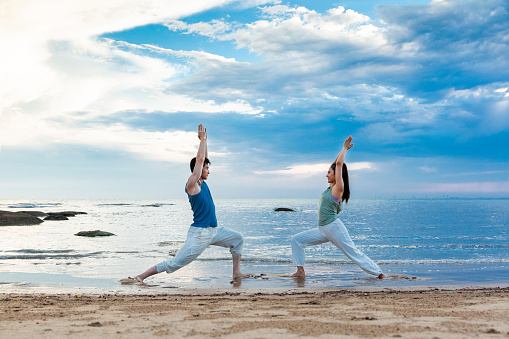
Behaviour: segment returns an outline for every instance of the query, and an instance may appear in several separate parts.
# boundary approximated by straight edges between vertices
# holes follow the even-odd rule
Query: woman
[[[318,228],[302,232],[293,236],[291,241],[292,249],[292,258],[293,262],[297,268],[297,272],[292,275],[292,277],[305,278],[304,264],[305,260],[304,252],[304,248],[308,246],[324,243],[329,241],[344,252],[347,257],[358,265],[364,271],[381,279],[386,278],[379,266],[358,249],[356,247],[349,235],[347,230],[337,215],[343,209],[343,202],[347,203],[350,195],[347,166],[344,162],[346,153],[350,149],[354,146],[351,135],[343,143],[343,148],[329,169],[327,175],[329,186],[321,195],[319,205],[319,213]]]

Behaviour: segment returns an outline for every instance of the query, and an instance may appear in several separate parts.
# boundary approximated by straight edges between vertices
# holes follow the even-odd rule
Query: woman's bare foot
[[[297,266],[297,272],[292,275],[291,276],[291,277],[296,278],[305,278],[306,276],[305,272],[303,267],[299,266]]]
[[[388,277],[385,275],[385,274],[381,273],[378,277],[380,279],[384,279]]]
[[[241,272],[237,272],[233,274],[233,279],[242,279],[254,277],[254,274],[245,274]]]

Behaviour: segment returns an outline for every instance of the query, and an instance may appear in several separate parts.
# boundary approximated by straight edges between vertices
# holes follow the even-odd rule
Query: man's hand
[[[345,141],[343,145],[343,148],[347,150],[351,149],[354,145],[352,142],[352,136],[349,136]]]
[[[206,141],[207,139],[207,134],[206,129],[201,123],[198,127],[198,138],[201,140]]]

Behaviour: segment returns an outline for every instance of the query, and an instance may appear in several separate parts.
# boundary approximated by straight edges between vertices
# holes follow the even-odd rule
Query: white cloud
[[[77,56],[89,57],[93,60],[98,57],[112,58],[116,55],[104,55],[104,47],[95,43],[93,37],[106,32],[116,31],[183,16],[222,4],[227,1],[217,1],[196,0],[183,3],[174,1],[153,1],[142,4],[133,0],[114,0],[105,2],[100,0],[81,1],[71,0],[63,2],[56,0],[41,1],[33,0],[3,0],[0,22],[0,39],[4,51],[10,51],[0,55],[0,74],[2,81],[1,95],[2,99],[2,109],[20,101],[29,101],[38,98],[42,89],[47,87],[49,81],[59,78],[60,74],[56,74],[48,62],[53,53],[49,47],[55,41],[69,42],[68,51]],[[102,56],[94,55],[98,49],[103,49]],[[59,48],[66,49],[66,45]]]
[[[223,1],[194,0],[183,3],[174,1],[154,1],[145,3],[129,0],[97,1],[59,1],[13,0],[3,1],[0,22],[0,39],[3,49],[10,52],[0,54],[0,145],[22,147],[40,147],[58,140],[62,143],[89,145],[108,147],[113,144],[118,149],[140,154],[145,153],[148,158],[180,161],[179,147],[186,149],[172,135],[182,136],[187,132],[169,133],[142,131],[119,125],[101,125],[97,120],[124,111],[151,112],[157,111],[172,112],[187,112],[256,114],[261,111],[240,98],[219,103],[211,99],[205,100],[194,99],[192,96],[170,92],[167,87],[189,72],[185,65],[177,64],[139,52],[140,48],[134,45],[117,43],[110,40],[98,40],[96,36],[103,33],[172,19],[198,12],[229,2]],[[193,58],[202,63],[232,62],[233,60],[203,52],[179,52],[181,57]],[[161,145],[162,140],[171,141],[176,147]],[[155,47],[145,46],[140,49],[155,51]],[[93,129],[86,127],[91,124],[95,125]]]
[[[427,173],[433,173],[437,172],[437,169],[433,167],[423,166],[421,166],[418,168]]]
[[[119,152],[127,152],[132,153],[140,157],[152,160],[181,163],[185,163],[196,154],[198,141],[196,132],[176,131],[155,132],[132,128],[120,124],[108,125],[89,125],[82,127],[78,124],[70,126],[57,121],[26,121],[22,115],[10,120],[9,126],[14,128],[3,131],[4,146],[16,147],[17,149],[28,148],[45,148],[52,145],[78,145],[101,150],[113,150]],[[221,155],[212,151],[211,154]]]
[[[298,61],[305,62],[305,57],[312,57],[316,58],[318,53],[325,53],[323,62],[328,63],[327,59],[331,57],[330,52],[336,48],[341,48],[344,53],[333,53],[336,60],[341,60],[347,57],[353,57],[349,53],[352,49],[359,50],[370,50],[372,54],[387,45],[382,28],[373,25],[367,16],[340,7],[329,10],[325,15],[301,7],[295,8],[281,6],[265,7],[264,12],[269,15],[269,20],[260,20],[248,25],[245,29],[240,29],[228,35],[229,39],[234,39],[239,47],[249,48],[253,53],[265,54],[271,59],[279,60],[283,59],[292,60],[291,56],[298,56]]]
[[[307,177],[314,176],[320,174],[325,175],[330,167],[330,163],[319,163],[315,164],[299,164],[293,165],[281,170],[263,171],[254,171],[254,174],[259,175],[271,175],[286,176]],[[355,171],[369,169],[374,169],[375,167],[374,163],[368,162],[354,162],[350,163],[347,163],[348,169],[350,171]]]
[[[227,23],[223,20],[213,20],[209,22],[201,22],[192,24],[188,24],[181,21],[176,20],[172,20],[164,25],[169,29],[175,31],[183,31],[187,34],[197,33],[201,35],[215,38],[231,30],[232,29],[231,25]]]

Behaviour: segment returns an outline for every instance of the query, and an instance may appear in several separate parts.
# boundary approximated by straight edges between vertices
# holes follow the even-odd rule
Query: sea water
[[[341,251],[329,243],[306,248],[306,267],[307,277],[305,281],[270,276],[242,280],[242,288],[342,287],[357,286],[478,285],[509,284],[509,199],[413,199],[409,200],[381,199],[366,200],[352,199],[339,215],[358,248],[379,264],[385,274],[402,274],[414,279],[376,281],[350,261]],[[22,201],[0,200],[0,210],[17,211],[27,210],[48,212],[79,211],[88,213],[60,221],[47,221],[35,226],[0,226],[0,287],[4,290],[69,290],[129,292],[131,287],[119,285],[116,281],[127,276],[134,276],[175,254],[185,241],[187,231],[192,220],[192,212],[186,199],[163,201],[58,200],[46,201]],[[256,275],[267,274],[292,274],[295,269],[291,261],[291,236],[302,231],[317,227],[317,200],[303,199],[224,200],[215,199],[216,213],[219,225],[241,232],[244,236],[242,271]],[[170,275],[163,273],[147,279],[156,288],[223,288],[240,287],[231,283],[231,255],[227,249],[211,245],[195,262]],[[116,236],[91,238],[75,236],[78,231],[100,230],[111,232]],[[295,212],[275,212],[276,207],[290,207]]]

